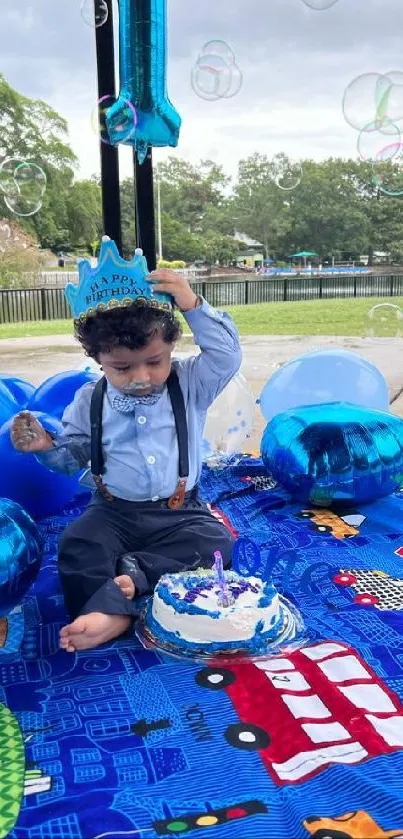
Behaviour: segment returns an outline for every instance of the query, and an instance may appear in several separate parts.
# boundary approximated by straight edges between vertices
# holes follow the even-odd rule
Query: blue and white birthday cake
[[[275,642],[284,631],[289,616],[277,591],[271,583],[255,577],[243,577],[233,571],[224,572],[229,599],[228,605],[223,605],[221,590],[213,570],[200,570],[188,573],[167,574],[161,578],[147,607],[146,626],[154,641],[187,654],[212,654],[243,651],[250,655],[262,653],[271,642]]]

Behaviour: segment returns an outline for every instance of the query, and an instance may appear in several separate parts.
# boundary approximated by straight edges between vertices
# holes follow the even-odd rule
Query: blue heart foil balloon
[[[403,420],[391,414],[364,408],[347,403],[337,402],[298,408],[280,414],[269,422],[263,436],[261,448],[262,459],[273,477],[287,489],[296,500],[318,506],[340,505],[344,507],[372,501],[390,494],[403,485]]]

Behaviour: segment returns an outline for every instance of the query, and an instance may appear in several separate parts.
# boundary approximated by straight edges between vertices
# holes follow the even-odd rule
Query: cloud
[[[356,156],[357,134],[343,120],[341,105],[344,88],[360,73],[403,69],[401,54],[401,33],[403,26],[403,4],[398,0],[339,0],[327,11],[313,11],[301,0],[205,0],[201,3],[168,0],[169,44],[168,82],[170,98],[184,119],[179,150],[156,151],[156,160],[173,153],[196,161],[203,157],[213,157],[233,174],[240,158],[257,151],[271,155],[282,150],[294,157]],[[91,113],[97,98],[94,32],[80,17],[80,0],[70,0],[66,3],[53,0],[13,0],[13,8],[3,9],[0,36],[1,70],[13,86],[27,96],[46,99],[69,121],[72,144],[81,161],[81,174],[88,175],[99,168],[98,142],[91,128]],[[196,96],[190,84],[191,68],[205,42],[211,39],[223,39],[231,45],[243,74],[243,86],[236,98],[207,103]],[[131,151],[121,152],[123,174],[131,172]]]

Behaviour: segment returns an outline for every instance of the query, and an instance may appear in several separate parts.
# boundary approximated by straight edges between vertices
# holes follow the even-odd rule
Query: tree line
[[[324,161],[302,160],[295,164],[282,153],[272,158],[256,153],[239,162],[237,176],[231,181],[220,164],[205,159],[196,165],[173,156],[157,168],[160,183],[163,254],[164,259],[229,264],[235,261],[240,248],[236,233],[242,233],[261,243],[266,258],[288,261],[290,254],[302,249],[316,251],[320,258],[358,259],[361,254],[368,254],[370,263],[375,250],[389,252],[395,262],[403,260],[403,204],[401,195],[387,195],[380,187],[384,183],[401,184],[400,163],[393,158],[380,165],[375,178],[372,163],[353,159],[330,158]],[[34,162],[43,168],[47,177],[47,188],[40,212],[26,219],[19,219],[27,231],[35,237],[42,248],[84,254],[95,253],[102,234],[101,188],[97,175],[85,180],[78,177],[78,161],[69,143],[67,122],[45,102],[24,97],[9,85],[0,74],[0,162],[12,157]],[[136,245],[133,184],[130,178],[121,182],[122,228],[125,255],[129,257]],[[281,189],[281,173],[293,173],[300,173],[294,189]],[[0,217],[13,218],[5,203],[1,201]]]

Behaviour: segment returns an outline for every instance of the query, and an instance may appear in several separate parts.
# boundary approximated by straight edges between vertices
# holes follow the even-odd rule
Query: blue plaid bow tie
[[[111,404],[112,404],[112,408],[121,413],[127,414],[135,412],[137,406],[142,405],[151,406],[157,403],[161,397],[161,393],[144,396],[132,396],[121,394],[113,396]]]

